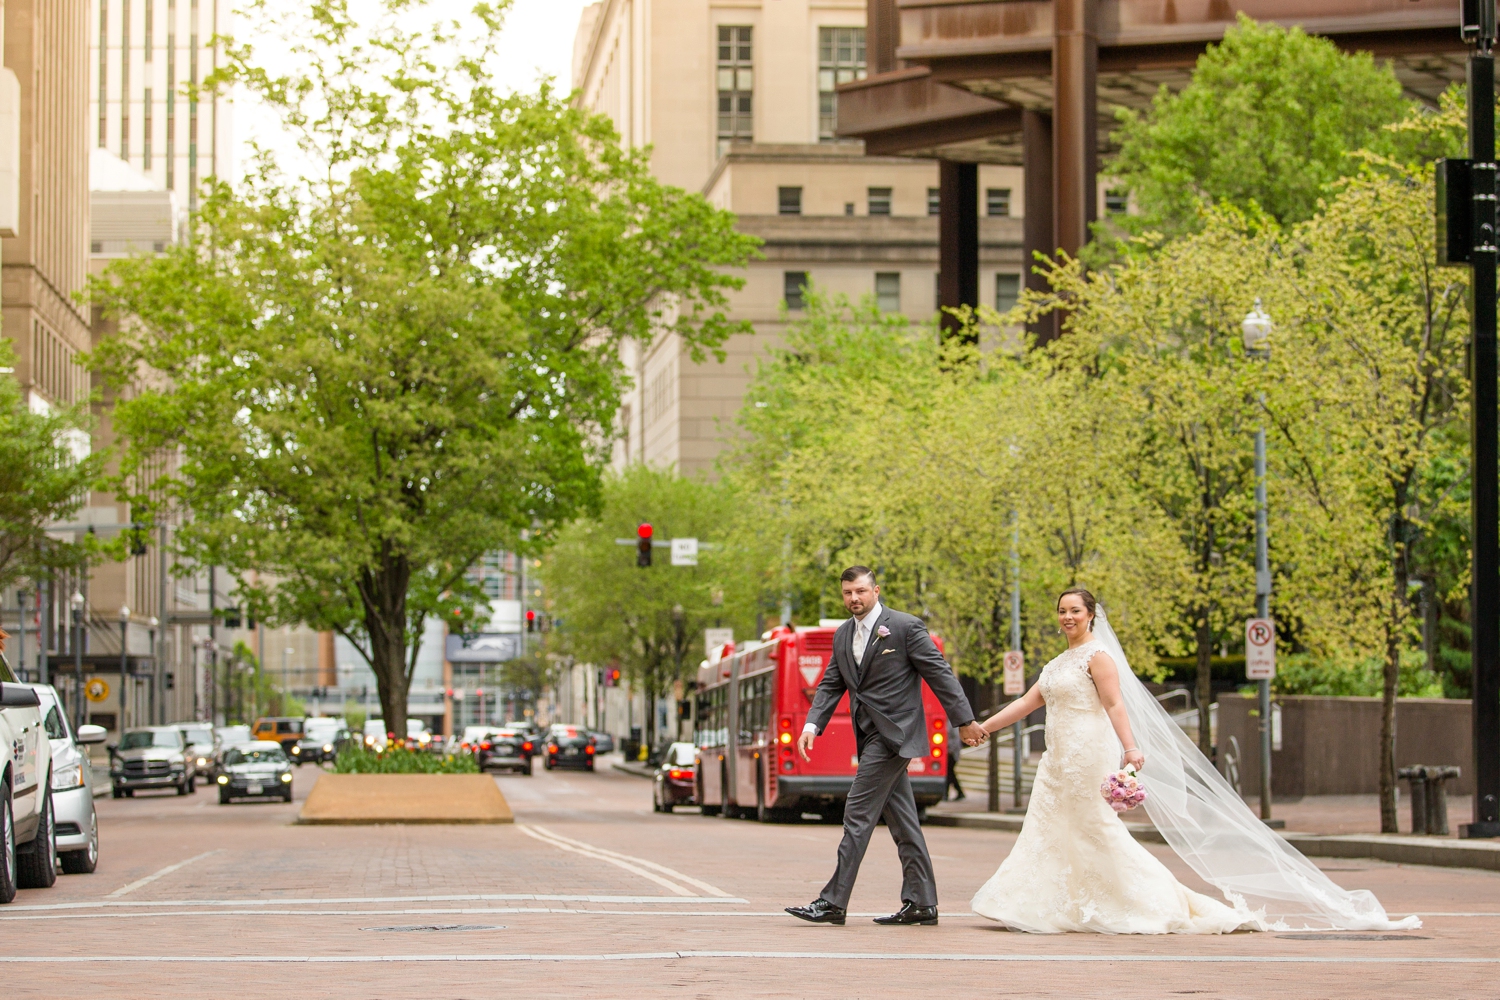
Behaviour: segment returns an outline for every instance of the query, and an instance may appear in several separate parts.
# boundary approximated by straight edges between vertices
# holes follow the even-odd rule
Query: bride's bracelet
[[[1123,754],[1127,754],[1131,752],[1139,752],[1137,747],[1131,747],[1133,748],[1128,748],[1121,753]]]

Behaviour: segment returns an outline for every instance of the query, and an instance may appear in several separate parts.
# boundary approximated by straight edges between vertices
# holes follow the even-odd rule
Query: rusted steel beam
[[[1036,253],[1053,254],[1057,247],[1054,229],[1053,176],[1053,140],[1051,116],[1038,111],[1026,110],[1022,117],[1024,205],[1023,228],[1023,279],[1025,287],[1044,293],[1050,288],[1045,278],[1033,272]],[[1055,338],[1058,332],[1058,318],[1055,312],[1029,328],[1039,344]]]
[[[867,50],[866,55],[869,71],[876,74],[890,72],[900,67],[895,53],[899,42],[899,23],[895,0],[867,0],[866,31]]]
[[[1054,95],[1053,129],[1055,184],[1055,237],[1058,247],[1070,254],[1076,254],[1088,240],[1088,227],[1096,216],[1098,39],[1097,34],[1097,0],[1055,0],[1056,26],[1053,85]]]

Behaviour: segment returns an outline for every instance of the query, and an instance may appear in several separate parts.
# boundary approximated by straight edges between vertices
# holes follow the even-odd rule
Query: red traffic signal
[[[527,610],[525,614],[527,631],[530,632],[535,632],[536,616],[535,610]]]
[[[643,523],[638,526],[637,532],[638,538],[648,540],[652,538],[653,532],[653,528],[651,524],[647,523]]]
[[[637,567],[647,568],[652,565],[652,541],[653,529],[650,523],[641,523],[637,530],[638,540],[636,544],[637,548]]]

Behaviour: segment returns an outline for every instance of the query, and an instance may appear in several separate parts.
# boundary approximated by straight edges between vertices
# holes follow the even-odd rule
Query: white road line
[[[318,955],[172,956],[108,955],[0,956],[0,964],[87,964],[94,963],[149,964],[190,963],[213,964],[337,964],[573,962],[584,963],[680,960],[822,960],[835,961],[1065,964],[1069,963],[1212,964],[1414,965],[1500,965],[1500,957],[1434,956],[1405,957],[1387,956],[1300,956],[1127,954],[1119,955],[995,954],[796,952],[752,951],[665,951],[655,952],[584,954],[526,953],[506,954]]]
[[[233,906],[254,907],[271,906],[443,902],[575,902],[609,904],[747,904],[748,900],[736,897],[720,898],[660,896],[562,894],[448,894],[442,895],[312,898],[194,899],[143,901],[102,899],[98,900],[51,904],[7,905],[3,911],[7,913],[30,911],[54,911],[126,907],[228,907]]]
[[[686,916],[725,917],[786,918],[785,911],[661,910],[581,909],[534,907],[459,907],[452,908],[353,909],[319,910],[300,909],[212,910],[115,911],[100,913],[77,913],[27,914],[16,916],[0,916],[0,922],[105,919],[123,919],[134,920],[170,917],[189,917],[198,918],[223,915],[246,916],[304,916],[311,917],[332,916],[478,914],[509,915],[565,915],[656,916],[675,918]],[[851,918],[882,916],[873,912],[868,914],[850,914]]]
[[[647,870],[641,866],[588,849],[573,846],[559,840],[555,840],[522,824],[516,824],[516,828],[526,835],[560,849],[609,863],[652,881],[681,896],[696,896],[692,891]]]
[[[111,898],[123,896],[197,861],[222,852],[222,848],[206,852],[183,861],[166,867],[150,875],[137,880],[122,887],[109,894]]]
[[[532,824],[531,828],[555,840],[600,854],[648,867],[674,879],[696,887],[711,896],[727,897],[729,894],[708,883],[656,863],[591,845],[559,834],[547,828]]]

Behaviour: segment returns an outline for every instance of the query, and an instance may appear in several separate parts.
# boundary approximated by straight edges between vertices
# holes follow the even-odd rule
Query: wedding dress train
[[[1047,664],[1038,679],[1047,708],[1047,749],[1041,759],[1020,837],[996,873],[974,896],[972,910],[1016,930],[1041,933],[1078,931],[1119,934],[1224,933],[1260,925],[1254,916],[1184,887],[1159,860],[1137,842],[1099,792],[1102,781],[1119,766],[1119,745],[1088,671],[1088,659],[1104,647],[1096,640],[1070,649]]]

